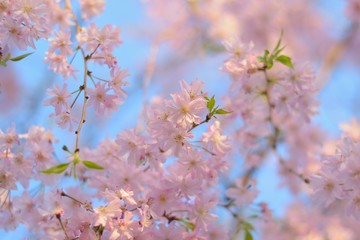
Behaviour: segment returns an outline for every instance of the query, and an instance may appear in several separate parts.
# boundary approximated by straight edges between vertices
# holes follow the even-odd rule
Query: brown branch
[[[61,219],[61,214],[57,214],[55,215],[59,222],[62,229],[65,235],[66,239],[66,240],[70,240],[70,237],[68,235],[64,225],[63,224],[63,223]]]
[[[193,123],[192,127],[186,132],[190,132],[194,129],[200,125],[201,125],[210,121],[213,115],[211,115],[210,113],[206,115],[206,117],[202,122],[198,123]]]
[[[271,147],[275,154],[279,162],[282,166],[286,168],[289,173],[293,174],[301,179],[304,183],[309,184],[310,180],[302,175],[304,174],[299,173],[292,168],[288,166],[287,166],[286,162],[280,155],[277,150],[278,140],[280,134],[280,130],[274,123],[272,115],[272,108],[270,90],[271,85],[271,81],[268,76],[266,69],[264,70],[263,70],[265,78],[266,78],[266,88],[265,92],[269,110],[269,118],[268,120],[270,124],[273,129],[273,134],[270,138],[270,141]]]

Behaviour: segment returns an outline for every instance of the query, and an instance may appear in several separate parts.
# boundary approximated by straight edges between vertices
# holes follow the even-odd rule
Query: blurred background
[[[316,70],[318,87],[321,91],[317,98],[320,102],[319,113],[313,121],[325,131],[328,139],[336,139],[340,133],[339,125],[354,118],[359,118],[360,60],[360,41],[359,20],[360,10],[348,5],[350,1],[340,0],[267,0],[246,1],[242,0],[150,0],[146,1],[122,0],[107,0],[105,12],[93,20],[99,26],[113,24],[120,27],[123,44],[114,52],[122,69],[127,69],[130,75],[126,80],[130,83],[125,89],[129,95],[124,104],[120,106],[119,111],[106,118],[98,118],[91,110],[82,132],[81,145],[91,148],[96,146],[102,138],[113,138],[123,129],[142,127],[141,113],[144,105],[157,95],[166,96],[179,89],[179,80],[183,79],[189,82],[198,79],[206,83],[205,89],[219,98],[225,96],[231,83],[229,76],[218,69],[228,57],[221,42],[235,36],[240,37],[245,43],[252,41],[259,52],[274,46],[282,29],[284,33],[283,43],[287,46],[285,51],[295,62],[309,61]],[[61,158],[61,147],[75,137],[74,133],[58,128],[53,119],[48,117],[52,112],[53,108],[43,106],[47,88],[51,88],[54,83],[61,83],[63,79],[49,70],[43,59],[49,43],[43,40],[36,43],[37,48],[32,55],[19,62],[9,64],[6,68],[0,66],[0,127],[4,131],[14,122],[18,132],[26,132],[30,125],[39,125],[51,130],[58,142],[54,147]],[[279,183],[275,166],[269,160],[258,174],[258,186],[261,193],[256,201],[267,201],[275,215],[281,216],[290,203],[292,198],[287,189],[277,187]],[[22,239],[28,233],[21,227],[18,231],[11,233],[0,232],[1,239]],[[100,67],[92,70],[104,78],[108,77],[108,71]],[[66,81],[70,89],[76,90],[80,83],[70,79]],[[77,58],[73,63],[76,69],[81,69],[81,59]],[[79,6],[73,0],[75,8]],[[19,52],[13,55],[24,54]],[[81,105],[75,106],[80,109]]]

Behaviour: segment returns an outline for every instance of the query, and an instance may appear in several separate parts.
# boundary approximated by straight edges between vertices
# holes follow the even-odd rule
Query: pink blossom
[[[3,169],[1,169],[0,172],[0,188],[6,189],[9,190],[17,190],[17,188],[16,184],[17,180],[13,175],[12,173]]]
[[[129,162],[132,162],[137,163],[141,158],[142,154],[144,150],[142,147],[144,144],[144,139],[137,133],[135,129],[131,130],[126,130],[117,136],[117,138],[115,141],[121,148],[122,155],[123,154],[129,154],[128,156]]]
[[[181,94],[171,94],[172,100],[169,104],[170,112],[170,120],[171,120],[183,127],[190,127],[194,123],[200,123],[201,119],[200,115],[205,112],[206,108],[206,102],[204,98],[197,98],[191,101],[190,95],[186,92],[185,94],[184,92]]]
[[[77,35],[77,39],[80,44],[86,45],[86,50],[90,52],[94,51],[98,48],[104,52],[113,52],[114,48],[121,44],[122,42],[120,38],[120,29],[111,25],[107,25],[101,29],[97,28],[95,24],[91,23],[89,28],[85,28],[81,29],[81,32]]]
[[[202,92],[202,90],[205,84],[199,80],[196,80],[190,83],[189,85],[186,81],[182,80],[180,81],[181,93],[188,93],[190,100],[193,100],[197,98],[204,98],[205,93],[204,95]]]
[[[193,138],[193,134],[182,128],[170,125],[167,125],[162,128],[157,134],[158,137],[162,144],[161,143],[161,148],[166,151],[170,149],[175,156],[176,156],[184,149],[190,146],[189,142],[185,139],[189,138]]]
[[[109,88],[107,88],[105,83],[98,83],[95,85],[95,89],[87,89],[89,96],[88,106],[93,106],[95,110],[95,113],[100,116],[101,115],[108,114],[113,111],[117,111],[117,105],[121,104],[123,101],[119,99],[116,95],[110,94],[108,94]]]
[[[354,216],[357,220],[360,220],[360,193],[358,189],[355,189],[350,195],[347,206],[347,214],[350,215]]]
[[[5,17],[2,21],[2,24],[0,24],[0,28],[1,32],[5,33],[6,32],[10,34],[0,34],[1,38],[0,37],[2,45],[7,46],[11,49],[17,47],[21,50],[25,50],[27,46],[25,41],[26,37],[23,28],[19,26],[18,22],[13,19],[9,17]]]
[[[22,18],[23,18],[28,21],[32,21],[36,23],[40,23],[40,16],[47,12],[47,10],[43,0],[19,0],[15,2],[15,9],[14,13],[17,17]]]
[[[182,168],[184,169],[185,173],[189,173],[193,178],[196,178],[200,176],[204,176],[207,168],[207,164],[205,160],[203,158],[203,154],[200,152],[193,149],[188,149],[186,150],[181,152],[181,153],[179,157],[179,162]]]
[[[239,207],[243,207],[252,203],[257,196],[259,192],[255,187],[255,181],[248,181],[239,178],[235,181],[235,185],[234,187],[230,187],[226,192],[227,196],[235,200],[235,204]]]
[[[94,209],[95,216],[94,220],[94,224],[95,226],[100,225],[107,226],[108,223],[117,215],[121,213],[120,207],[120,203],[115,201],[111,201],[108,205],[99,207]]]
[[[135,205],[137,204],[134,198],[133,199],[134,193],[131,191],[127,191],[121,188],[121,189],[113,191],[109,191],[107,188],[104,193],[104,194],[109,202],[116,200],[123,200],[126,204]]]
[[[61,90],[59,86],[59,85],[55,83],[54,88],[55,89],[48,89],[47,92],[49,95],[53,96],[53,97],[44,101],[44,105],[50,105],[54,107],[55,109],[55,113],[56,115],[60,115],[64,110],[67,111],[68,111],[70,107],[67,102],[68,100],[71,96],[67,91],[67,84],[63,84],[63,86]]]
[[[16,132],[15,125],[11,126],[13,127],[8,128],[6,133],[3,133],[0,129],[0,148],[12,148],[14,144],[20,145],[19,138],[19,137],[17,133]]]
[[[152,189],[146,196],[148,200],[147,202],[152,213],[151,215],[155,218],[158,218],[162,216],[164,212],[169,212],[175,208],[179,203],[180,205],[180,199],[175,197],[177,192],[175,188],[171,188],[163,186],[165,185],[163,184],[168,182],[165,180],[162,184],[160,183],[159,187],[156,186],[152,187]]]
[[[153,218],[150,213],[149,208],[149,206],[145,204],[146,205],[142,205],[138,210],[140,218],[139,224],[141,228],[141,232],[142,231],[146,228],[151,227],[151,224],[153,224]]]
[[[206,232],[208,229],[208,224],[217,219],[216,215],[210,212],[210,211],[217,203],[217,198],[214,196],[203,196],[199,197],[196,197],[195,202],[195,204],[191,207],[192,211],[193,219],[192,219],[197,227],[197,228],[201,228],[205,230]]]
[[[82,16],[84,19],[88,19],[94,17],[98,15],[104,10],[105,4],[105,0],[80,0],[80,4],[82,12]]]
[[[62,112],[58,115],[49,115],[51,116],[55,116],[56,120],[56,124],[63,129],[67,129],[70,131],[74,130],[73,129],[73,123],[78,123],[79,121],[77,118],[68,111],[64,112]]]
[[[54,52],[55,50],[59,50],[62,56],[63,55],[71,55],[73,54],[71,46],[72,43],[70,39],[71,35],[71,33],[70,32],[60,31],[55,33],[55,38],[48,39],[50,43],[49,52]]]
[[[253,49],[254,45],[252,42],[249,42],[249,44],[245,44],[239,39],[235,37],[228,40],[223,41],[223,44],[228,52],[232,55],[230,56],[236,59],[239,58],[243,58],[250,53],[251,50]]]
[[[75,78],[75,75],[74,75],[76,71],[73,66],[69,64],[67,59],[66,57],[61,55],[57,55],[56,53],[52,53],[46,52],[45,61],[46,62],[50,64],[49,68],[53,70],[56,74],[60,74],[61,75],[65,78],[68,78],[72,76]]]
[[[203,132],[203,136],[202,140],[206,145],[209,150],[215,154],[223,155],[231,149],[230,145],[228,143],[229,140],[227,136],[221,135],[220,121],[216,121],[209,127],[208,132],[204,133]]]
[[[116,218],[114,222],[112,224],[112,229],[111,234],[109,238],[110,240],[121,239],[133,239],[132,237],[133,231],[136,225],[138,224],[133,224],[136,223],[132,220],[133,218],[133,213],[128,211],[125,211],[120,218]]]
[[[48,15],[49,25],[52,26],[58,25],[60,29],[60,30],[65,31],[63,30],[68,30],[70,26],[74,26],[75,24],[72,18],[73,16],[71,10],[67,8],[65,8],[59,5],[54,1],[47,1],[46,4],[51,14]]]
[[[125,86],[129,84],[123,80],[129,76],[127,70],[120,70],[120,68],[119,67],[115,67],[111,69],[111,78],[112,80],[108,83],[109,87],[111,87],[119,98],[125,98],[128,96],[123,88]]]
[[[315,176],[311,178],[311,186],[313,187],[314,193],[313,198],[318,204],[324,206],[322,207],[327,207],[336,200],[339,199],[343,199],[343,191],[341,186],[342,182],[341,181],[334,173],[329,173],[325,172],[318,175],[320,176]]]
[[[253,55],[249,55],[244,59],[242,59],[232,58],[226,61],[222,67],[221,70],[225,71],[235,76],[239,79],[245,79],[250,77],[250,75],[256,73],[261,66],[261,65],[258,61],[257,56]]]

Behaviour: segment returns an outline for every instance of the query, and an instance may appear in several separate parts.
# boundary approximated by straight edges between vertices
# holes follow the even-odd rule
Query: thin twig
[[[271,81],[268,76],[266,69],[265,69],[263,70],[262,70],[266,79],[266,91],[265,89],[266,99],[268,104],[269,114],[269,118],[268,120],[273,129],[273,135],[271,138],[271,147],[277,157],[278,160],[281,165],[286,168],[289,173],[293,174],[301,179],[304,183],[309,184],[310,180],[302,175],[304,174],[299,173],[292,168],[288,166],[287,165],[285,161],[280,155],[277,150],[278,140],[280,132],[280,130],[274,123],[272,115],[272,108],[270,91]]]
[[[208,114],[207,113],[206,117],[202,122],[198,123],[193,123],[192,127],[187,131],[189,133],[190,132],[194,129],[200,125],[201,125],[210,121],[212,117],[212,115]]]
[[[79,142],[80,134],[82,127],[85,122],[86,114],[87,102],[88,98],[87,93],[87,84],[88,68],[86,56],[84,51],[82,48],[80,49],[84,60],[84,72],[83,83],[84,99],[81,117],[77,130],[75,131],[76,137],[76,141],[75,152],[79,152],[80,151],[79,146]]]
[[[67,240],[71,240],[70,239],[65,228],[61,219],[61,214],[56,214],[56,218],[57,218],[63,231],[65,235]]]

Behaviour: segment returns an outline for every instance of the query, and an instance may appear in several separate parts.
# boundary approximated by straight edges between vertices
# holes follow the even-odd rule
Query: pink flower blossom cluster
[[[55,141],[51,132],[47,131],[43,127],[32,126],[26,134],[18,134],[16,131],[15,126],[11,126],[5,133],[0,130],[0,165],[0,175],[1,173],[0,182],[0,188],[8,190],[14,190],[18,189],[17,181],[22,187],[27,188],[29,185],[29,179],[36,179],[40,181],[47,181],[50,185],[52,177],[40,174],[40,171],[53,165],[56,164],[56,160],[53,155],[54,149],[53,144]]]
[[[313,156],[319,150],[322,134],[311,123],[311,117],[316,114],[317,104],[315,97],[317,90],[315,86],[315,78],[313,70],[307,63],[301,64],[296,63],[292,68],[286,68],[277,63],[269,71],[265,63],[260,62],[257,56],[262,55],[253,51],[253,43],[245,44],[238,39],[223,42],[231,57],[225,61],[222,70],[230,74],[233,83],[229,91],[228,103],[227,108],[234,111],[227,124],[230,125],[239,118],[242,124],[233,136],[241,145],[237,148],[245,158],[246,168],[250,171],[263,163],[269,155],[277,158],[280,174],[287,178],[287,184],[294,191],[298,191],[301,183],[298,179],[299,175],[307,183],[308,179],[303,178],[304,172],[307,176],[308,166],[312,161]]]
[[[152,34],[155,39],[163,39],[169,41],[176,49],[181,48],[183,54],[187,54],[192,51],[193,44],[203,43],[198,48],[203,51],[219,51],[219,43],[235,36],[243,36],[247,41],[256,39],[260,49],[268,47],[271,42],[278,37],[278,33],[283,29],[287,33],[285,37],[287,41],[289,51],[296,56],[308,58],[309,54],[312,58],[318,59],[325,54],[331,37],[325,29],[332,26],[326,22],[326,18],[315,2],[304,2],[300,0],[286,1],[288,0],[269,0],[265,2],[261,0],[247,1],[192,0],[188,1],[174,0],[169,2],[160,0],[146,1],[147,12],[157,25],[156,31]],[[308,44],[307,39],[311,39],[314,43]],[[348,7],[353,11],[354,7]],[[297,37],[298,34],[304,37]]]
[[[15,1],[7,0],[2,0],[0,3],[0,46],[1,58],[5,56],[15,49],[26,50],[28,46],[35,49],[35,42],[41,38],[46,38],[50,33],[51,26],[54,24],[48,17],[50,13],[49,8],[51,4],[43,0],[19,0]]]
[[[65,80],[71,77],[76,80],[79,69],[75,69],[72,62],[80,51],[84,62],[83,77],[84,81],[79,87],[77,91],[72,91],[71,95],[65,82],[61,89],[56,83],[54,89],[48,89],[48,94],[53,96],[49,99],[45,100],[45,105],[52,105],[55,109],[55,113],[49,116],[56,117],[56,123],[62,128],[67,128],[72,132],[74,123],[82,122],[86,119],[74,115],[72,110],[80,94],[84,92],[83,107],[83,115],[87,107],[93,107],[97,115],[108,115],[118,109],[118,105],[122,104],[127,95],[123,88],[127,84],[124,80],[128,75],[127,71],[120,68],[117,63],[117,59],[113,56],[113,52],[122,42],[120,38],[120,29],[112,25],[108,24],[101,28],[97,27],[92,21],[87,27],[80,26],[68,2],[64,5],[55,5],[70,14],[65,16],[70,20],[60,25],[57,31],[53,31],[54,37],[49,39],[50,45],[48,51],[45,55],[45,62],[49,64],[49,68],[55,73],[62,76]],[[94,1],[85,0],[80,1],[82,13],[82,18],[86,20],[100,14],[104,6],[104,1]],[[92,72],[89,65],[91,63],[97,65],[107,65],[109,74],[108,80]],[[76,29],[76,41],[72,43],[72,34],[69,30],[73,25]],[[93,84],[93,89],[86,83],[91,80]],[[76,98],[71,98],[75,93],[77,93]]]
[[[226,230],[219,226],[213,228],[218,217],[213,212],[220,200],[215,189],[219,174],[225,170],[227,164],[223,156],[231,150],[227,137],[223,136],[218,120],[213,123],[196,145],[189,141],[195,136],[190,131],[200,124],[206,112],[206,103],[205,96],[202,92],[203,83],[198,80],[191,84],[181,81],[181,92],[172,94],[170,99],[165,99],[161,102],[154,102],[149,108],[158,110],[149,112],[147,123],[147,133],[140,133],[135,130],[126,130],[119,134],[115,140],[104,140],[96,149],[84,149],[80,154],[80,158],[98,162],[106,168],[106,174],[98,174],[93,171],[89,171],[83,166],[78,166],[78,176],[87,186],[98,190],[94,195],[86,195],[79,189],[58,190],[54,192],[47,192],[45,196],[38,195],[33,199],[27,191],[12,201],[21,203],[14,207],[11,221],[3,224],[12,229],[22,222],[30,230],[46,238],[57,238],[64,234],[59,222],[63,225],[69,238],[96,239],[101,236],[107,239],[156,239],[170,233],[173,239],[207,239],[213,234],[225,235]],[[14,148],[19,144],[19,136],[11,128],[0,137],[6,167],[2,173],[1,187],[8,190],[16,188],[15,181],[26,182],[35,177],[34,173],[47,168],[54,161],[50,154],[53,150],[51,144],[53,140],[50,134],[39,128],[32,128],[27,135],[21,136],[26,139],[25,149],[33,149],[28,154],[31,159],[23,159],[13,153]],[[20,174],[8,168],[13,168],[19,164],[18,157],[23,163]],[[96,199],[101,202],[96,208],[92,203]],[[171,158],[175,158],[174,164],[168,164]],[[27,221],[30,217],[39,221]]]
[[[320,43],[328,34],[323,34],[324,24],[310,3],[297,0],[241,1],[197,0],[149,1],[145,4],[152,16],[161,21],[155,31],[153,54],[165,39],[171,42],[188,65],[196,65],[188,59],[202,53],[220,54],[222,64],[216,68],[221,76],[230,78],[230,87],[222,98],[209,93],[207,83],[197,80],[190,83],[179,80],[180,89],[172,94],[158,95],[150,100],[145,96],[137,127],[125,129],[97,143],[87,142],[82,130],[90,116],[98,120],[118,111],[118,107],[125,102],[128,71],[120,66],[115,51],[122,43],[119,27],[109,24],[101,26],[93,19],[105,10],[105,0],[0,0],[0,65],[5,67],[7,59],[16,62],[29,55],[12,58],[8,57],[16,50],[35,49],[35,42],[41,38],[49,44],[44,61],[55,75],[61,77],[46,92],[48,96],[42,103],[54,109],[50,115],[60,128],[72,131],[75,135],[58,140],[53,137],[55,133],[40,126],[31,125],[27,132],[17,131],[14,124],[0,132],[0,230],[11,231],[24,226],[34,239],[99,240],[142,240],[172,239],[176,240],[263,239],[309,239],[354,240],[359,236],[358,222],[360,218],[360,124],[355,120],[340,126],[345,133],[336,144],[326,141],[327,135],[313,120],[320,107],[316,97],[321,86],[310,63],[300,61],[304,55],[323,56],[328,42],[319,48],[297,36],[302,33]],[[263,200],[259,174],[266,165],[275,166],[282,187],[286,187],[294,201],[286,207],[282,217],[274,213],[269,200]],[[353,32],[330,51],[327,61],[336,62],[347,44],[353,46],[357,35],[360,7],[359,0],[349,0],[346,11]],[[150,55],[141,91],[146,95],[152,79],[173,70],[174,66],[160,66],[159,75],[155,75],[156,56]],[[278,26],[283,26],[285,31],[280,33]],[[276,44],[275,38],[279,33],[281,37]],[[182,79],[177,74],[170,79]],[[58,152],[58,142],[64,147]],[[173,60],[163,65],[173,65]]]
[[[312,178],[311,184],[313,192],[312,198],[317,204],[323,208],[329,208],[331,207],[354,217],[360,219],[359,205],[360,196],[358,186],[359,181],[360,165],[358,159],[360,148],[359,139],[357,135],[351,134],[352,135],[345,134],[345,136],[341,139],[337,145],[336,150],[333,154],[324,155],[321,159],[321,165],[319,171]],[[359,127],[359,123],[356,121],[351,123],[354,128]]]

